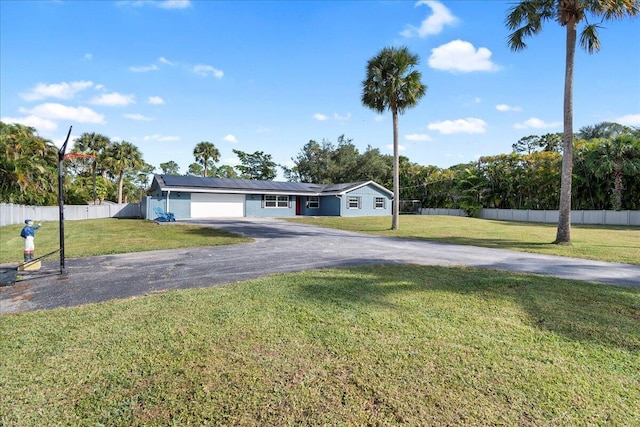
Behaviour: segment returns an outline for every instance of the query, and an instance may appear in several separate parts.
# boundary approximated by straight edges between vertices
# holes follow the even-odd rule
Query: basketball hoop
[[[64,155],[63,160],[76,159],[91,159],[95,160],[96,156],[94,155],[82,153],[75,153],[71,152],[73,153],[68,153]]]

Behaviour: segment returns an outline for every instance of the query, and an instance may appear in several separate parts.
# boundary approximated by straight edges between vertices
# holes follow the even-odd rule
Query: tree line
[[[71,204],[85,204],[91,200],[98,201],[111,200],[120,202],[137,200],[145,194],[148,183],[148,175],[155,169],[143,160],[141,153],[135,145],[125,141],[113,142],[108,138],[98,134],[84,134],[76,140],[72,153],[85,155],[81,157],[69,158],[64,162],[66,172],[64,176],[65,202]],[[33,205],[57,205],[58,161],[58,149],[51,141],[39,136],[35,128],[19,124],[0,123],[0,202]]]
[[[558,210],[560,194],[562,159],[562,133],[527,136],[512,144],[512,153],[481,157],[476,161],[444,168],[413,163],[405,156],[399,157],[399,200],[418,201],[421,206],[436,208],[462,208],[470,215],[477,215],[482,208],[526,209]],[[573,209],[598,210],[640,209],[640,130],[609,122],[603,122],[595,125],[582,127],[575,135],[572,204]],[[285,170],[285,176],[294,181],[322,183],[352,182],[372,179],[390,189],[393,181],[393,158],[369,147],[362,154],[345,135],[339,137],[337,146],[328,141],[307,143],[293,160],[295,167]]]
[[[399,200],[417,200],[421,206],[436,208],[462,208],[470,215],[475,215],[483,208],[540,209],[558,209],[562,155],[562,133],[524,136],[512,145],[512,152],[493,156],[483,156],[476,161],[444,168],[416,164],[404,156],[399,156]],[[193,149],[194,161],[187,170],[186,175],[265,180],[274,180],[280,167],[288,181],[324,184],[355,182],[373,180],[388,188],[393,186],[393,156],[380,153],[380,149],[369,146],[361,153],[351,139],[341,134],[335,143],[325,139],[320,142],[309,140],[292,159],[292,168],[274,163],[271,155],[260,151],[249,153],[233,150],[240,160],[239,166],[218,165],[220,153],[213,143],[202,141]],[[609,122],[582,127],[575,135],[572,204],[573,209],[601,210],[640,209],[640,130]],[[144,161],[138,147],[126,141],[113,142],[106,136],[94,133],[85,133],[75,140],[71,152],[92,156],[94,158],[72,158],[65,161],[65,203],[72,204],[100,203],[105,200],[121,202],[140,200],[145,195],[155,168]],[[53,143],[38,136],[34,128],[22,125],[0,123],[0,202],[35,205],[55,205],[57,201],[57,149]],[[173,160],[159,164],[162,174],[180,174],[180,168]]]
[[[121,203],[138,201],[145,196],[150,184],[150,177],[157,169],[145,161],[138,147],[127,141],[114,142],[107,136],[96,133],[84,133],[74,140],[74,144],[64,161],[64,196],[66,204],[102,204],[105,200]],[[19,124],[7,124],[0,121],[0,202],[30,205],[55,205],[58,201],[58,149],[51,141],[39,136],[35,128]],[[219,151],[212,143],[204,141],[197,144],[193,152],[195,162],[190,165],[186,174],[200,176],[271,180],[277,176],[277,165],[269,154],[259,151],[248,153],[233,149],[241,164],[234,167],[227,165],[216,166],[220,156]],[[179,166],[173,160],[159,165],[163,174],[179,174]]]
[[[423,207],[461,208],[474,217],[484,208],[557,210],[560,202],[562,155],[560,149],[521,151],[515,149],[511,153],[492,156],[483,156],[477,161],[444,169],[408,164],[404,166],[405,172],[401,174],[401,193],[403,197],[420,201]],[[579,132],[574,145],[571,202],[572,209],[597,210],[640,210],[640,136],[636,130],[624,134],[608,137],[582,138]]]

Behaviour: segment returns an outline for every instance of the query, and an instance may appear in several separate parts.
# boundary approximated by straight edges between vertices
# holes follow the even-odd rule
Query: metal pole
[[[60,273],[65,274],[65,256],[64,233],[64,178],[63,169],[64,167],[63,162],[66,149],[72,128],[72,126],[70,126],[66,140],[58,152],[58,194],[59,216],[59,228],[60,250]]]
[[[97,171],[95,162],[96,158],[95,157],[91,160],[93,160],[91,169],[93,170],[93,195],[94,207],[97,203],[97,199],[96,178],[96,173]],[[94,133],[94,138],[91,142],[95,142],[95,135]]]

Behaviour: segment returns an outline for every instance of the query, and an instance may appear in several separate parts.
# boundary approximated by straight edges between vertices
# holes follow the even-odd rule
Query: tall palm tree
[[[193,152],[196,162],[203,165],[203,176],[206,177],[207,176],[208,168],[211,162],[215,163],[219,161],[220,156],[220,152],[211,142],[204,141],[197,144]]]
[[[368,61],[366,79],[362,82],[363,88],[361,99],[364,105],[380,113],[388,109],[392,112],[394,157],[393,168],[393,189],[394,195],[393,206],[392,229],[396,231],[399,227],[399,161],[398,138],[398,114],[403,114],[407,108],[414,107],[426,92],[427,88],[421,81],[421,73],[413,68],[419,64],[419,56],[411,53],[407,47],[385,47],[375,56]]]
[[[117,177],[118,185],[118,196],[117,194],[118,203],[122,203],[123,193],[124,177],[126,173],[141,169],[145,164],[142,158],[142,155],[136,146],[126,141],[112,144],[108,151],[108,165],[113,175]]]
[[[566,46],[564,98],[563,153],[559,215],[556,239],[554,243],[567,244],[571,241],[571,225],[570,220],[573,159],[573,80],[575,49],[577,40],[577,26],[584,21],[585,25],[580,34],[580,46],[589,53],[597,52],[600,47],[598,34],[599,24],[589,23],[588,16],[602,22],[640,15],[640,0],[522,0],[509,9],[505,24],[512,32],[508,38],[508,46],[515,51],[526,49],[525,38],[533,36],[540,32],[544,23],[550,20],[555,20],[566,29]]]

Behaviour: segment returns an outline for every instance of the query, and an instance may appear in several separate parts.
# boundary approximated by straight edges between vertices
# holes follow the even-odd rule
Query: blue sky
[[[418,106],[399,117],[400,153],[416,163],[444,167],[475,160],[480,156],[511,152],[511,145],[523,136],[561,131],[564,72],[564,29],[550,21],[540,35],[528,40],[528,49],[514,54],[506,45],[508,31],[503,23],[510,2],[500,1],[28,1],[0,0],[0,117],[3,122],[28,124],[60,146],[72,125],[72,139],[85,132],[100,132],[115,141],[125,140],[138,146],[147,162],[159,169],[159,164],[174,159],[186,173],[196,143],[209,140],[221,151],[221,164],[238,164],[233,149],[249,152],[260,150],[272,155],[276,163],[292,165],[291,160],[310,139],[334,141],[343,133],[363,152],[369,144],[387,154],[392,153],[392,126],[390,113],[379,115],[361,105],[361,83],[365,76],[366,62],[385,46],[406,46],[421,58],[418,68],[428,89]],[[640,127],[640,19],[605,23],[600,32],[601,51],[591,56],[578,49],[575,67],[574,130],[606,120]]]

